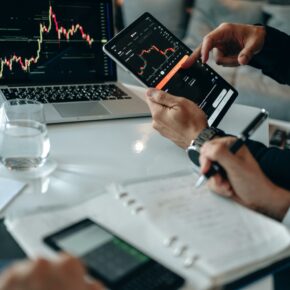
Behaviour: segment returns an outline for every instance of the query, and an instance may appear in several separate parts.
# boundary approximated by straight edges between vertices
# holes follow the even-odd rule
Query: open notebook
[[[109,188],[121,203],[130,210],[131,214],[136,215],[140,214],[145,215],[148,221],[148,225],[156,228],[164,235],[162,242],[172,254],[183,259],[184,267],[194,267],[210,277],[214,284],[220,284],[249,273],[290,254],[290,235],[287,228],[280,223],[245,208],[229,200],[209,192],[206,187],[197,190],[194,186],[196,179],[195,175],[190,174],[177,177],[167,177],[144,181],[131,182],[124,185],[114,185]]]
[[[233,202],[210,193],[205,187],[198,190],[194,189],[195,175],[183,174],[151,178],[147,180],[131,181],[121,185],[114,185],[109,188],[109,194],[104,194],[77,206],[51,212],[51,211],[29,216],[7,219],[6,224],[10,232],[30,257],[45,256],[51,257],[55,255],[43,244],[43,237],[87,217],[100,223],[160,262],[181,275],[190,283],[192,289],[206,289],[233,281],[245,275],[267,266],[285,257],[290,254],[290,235],[285,227],[281,224],[244,208]]]

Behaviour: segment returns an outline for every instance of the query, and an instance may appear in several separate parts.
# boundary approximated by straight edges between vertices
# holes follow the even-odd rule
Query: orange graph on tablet
[[[161,90],[172,78],[178,71],[188,58],[190,56],[186,55],[185,55],[174,67],[157,85],[156,88]]]

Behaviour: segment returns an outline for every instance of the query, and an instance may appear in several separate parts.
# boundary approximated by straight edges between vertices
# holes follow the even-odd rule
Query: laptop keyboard
[[[92,101],[114,100],[131,99],[131,97],[129,96],[114,84],[107,84],[103,85],[90,85],[68,86],[39,87],[17,88],[1,89],[7,100],[16,99],[29,99],[38,101],[42,103],[58,103],[69,102]]]

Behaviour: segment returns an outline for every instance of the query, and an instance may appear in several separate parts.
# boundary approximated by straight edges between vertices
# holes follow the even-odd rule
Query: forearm
[[[257,161],[268,178],[275,184],[287,190],[290,190],[290,177],[289,173],[290,169],[290,150],[283,150],[276,148],[269,148],[261,143],[249,140],[247,143],[248,148]]]
[[[266,37],[264,47],[261,52],[254,57],[250,63],[250,65],[256,68],[261,69],[264,74],[269,76],[274,79],[278,82],[282,84],[286,84],[290,85],[290,59],[289,55],[290,51],[290,36],[280,31],[270,27],[265,27],[266,31]]]

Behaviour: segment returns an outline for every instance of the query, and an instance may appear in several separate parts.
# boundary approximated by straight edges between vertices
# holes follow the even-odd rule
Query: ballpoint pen
[[[269,114],[266,110],[262,109],[261,111],[253,120],[242,132],[238,137],[236,141],[229,147],[229,151],[233,153],[234,154],[241,148],[248,139],[261,125],[267,118]],[[198,188],[204,184],[208,179],[218,173],[223,177],[226,178],[226,173],[224,169],[216,162],[212,162],[212,164],[208,172],[201,176],[200,177],[197,181],[195,185],[196,188]]]

